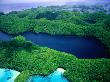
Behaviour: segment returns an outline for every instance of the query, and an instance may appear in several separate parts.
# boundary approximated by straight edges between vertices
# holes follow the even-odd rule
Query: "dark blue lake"
[[[69,36],[57,35],[51,35],[43,33],[35,34],[37,33],[30,32],[26,32],[20,35],[24,36],[27,40],[31,41],[36,44],[44,47],[48,47],[59,51],[70,53],[75,55],[76,57],[81,58],[110,58],[110,55],[108,54],[107,53],[108,50],[105,45],[100,42],[100,41],[93,37],[85,37],[71,36],[67,35]],[[8,41],[12,39],[11,38],[15,37],[14,36],[1,32],[0,33],[0,40],[4,41]]]

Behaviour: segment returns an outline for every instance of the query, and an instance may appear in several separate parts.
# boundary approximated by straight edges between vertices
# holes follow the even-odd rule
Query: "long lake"
[[[91,37],[81,37],[77,36],[63,35],[65,36],[61,35],[51,35],[43,33],[39,33],[39,34],[31,32],[26,32],[21,34],[19,34],[25,37],[27,39],[25,40],[31,41],[36,44],[43,47],[49,47],[49,48],[64,52],[70,53],[75,55],[76,57],[81,58],[110,58],[110,55],[108,54],[107,53],[107,49],[105,45],[100,42],[100,41],[95,38]],[[8,41],[15,37],[15,36],[10,35],[3,32],[0,32],[0,40],[3,41]]]

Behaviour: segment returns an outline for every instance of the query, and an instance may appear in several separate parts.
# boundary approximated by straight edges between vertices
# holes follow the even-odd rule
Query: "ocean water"
[[[0,82],[14,82],[14,81],[16,78],[20,73],[20,72],[8,69],[0,69]]]
[[[55,72],[49,75],[44,77],[44,76],[37,75],[35,76],[31,76],[28,80],[27,82],[69,82],[63,75],[65,71],[64,69],[60,68],[58,68]]]

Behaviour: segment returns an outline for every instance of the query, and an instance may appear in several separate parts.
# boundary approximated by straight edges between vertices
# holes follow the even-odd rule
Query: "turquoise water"
[[[8,69],[0,69],[0,82],[14,82],[15,79],[20,73],[16,71]]]
[[[64,70],[60,68],[58,68],[55,72],[49,75],[44,77],[44,76],[37,75],[35,76],[31,76],[28,81],[29,82],[70,82],[63,76]]]

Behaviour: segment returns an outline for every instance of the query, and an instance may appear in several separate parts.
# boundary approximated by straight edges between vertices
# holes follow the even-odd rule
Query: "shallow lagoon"
[[[14,70],[6,69],[0,69],[0,82],[14,82],[14,81],[16,78],[20,73],[20,72]]]
[[[63,76],[63,75],[65,71],[64,69],[60,68],[58,68],[55,72],[49,75],[44,77],[44,76],[37,75],[33,76],[30,77],[27,82],[70,82],[64,77]]]

